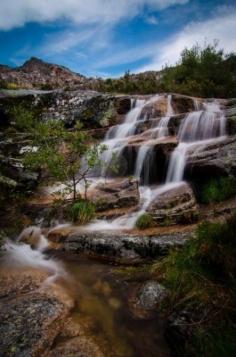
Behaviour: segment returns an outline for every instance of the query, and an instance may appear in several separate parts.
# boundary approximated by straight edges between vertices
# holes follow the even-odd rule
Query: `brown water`
[[[76,299],[77,303],[72,315],[73,320],[82,325],[85,330],[86,334],[96,342],[107,357],[129,357],[133,356],[137,357],[166,356],[170,355],[169,350],[163,337],[163,329],[161,321],[157,316],[153,317],[148,320],[138,318],[132,312],[128,303],[130,294],[137,286],[137,282],[127,282],[119,275],[115,273],[117,266],[106,264],[75,255],[63,253],[60,258],[64,263],[67,270],[75,281],[74,286]]]

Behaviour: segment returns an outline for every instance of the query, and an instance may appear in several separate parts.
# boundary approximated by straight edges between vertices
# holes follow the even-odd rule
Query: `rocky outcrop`
[[[161,235],[153,237],[147,236],[130,235],[125,233],[120,234],[111,231],[101,232],[96,231],[92,232],[81,229],[66,235],[55,230],[48,234],[48,239],[55,243],[60,242],[64,250],[79,253],[83,253],[89,256],[96,257],[100,259],[117,262],[125,264],[129,264],[136,263],[149,258],[157,258],[166,255],[171,248],[176,247],[182,247],[189,238],[191,238],[192,234],[188,232],[182,233],[177,233]]]
[[[30,111],[38,118],[45,121],[50,120],[60,120],[64,122],[66,127],[73,127],[77,120],[80,121],[85,129],[93,129],[107,127],[120,121],[125,113],[129,111],[131,104],[130,98],[126,96],[114,96],[87,90],[88,91],[75,90],[77,91],[66,91],[62,90],[50,91],[29,91],[19,90],[17,91],[1,91],[2,95],[0,98],[0,122],[5,123],[9,122],[12,118],[11,110],[14,107],[20,106]]]
[[[149,280],[140,286],[139,286],[134,290],[129,298],[128,302],[130,310],[133,316],[137,319],[143,319],[147,320],[156,318],[158,310],[158,308],[163,301],[167,298],[168,292],[166,288],[155,280]]]
[[[137,135],[132,138],[123,149],[121,153],[119,158],[120,166],[120,172],[124,175],[132,175],[135,171],[135,167],[138,154],[141,146],[146,144],[150,145],[150,150],[147,157],[142,170],[141,175],[141,183],[145,182],[149,182],[151,184],[159,183],[165,181],[166,171],[171,154],[177,145],[177,141],[174,137],[170,137],[160,140],[150,140],[141,135]],[[158,165],[155,164],[158,162]]]
[[[183,95],[173,94],[172,97],[172,106],[175,113],[178,114],[190,112],[195,110],[196,109],[195,106],[194,98]],[[202,99],[199,99],[195,101],[200,104],[199,105],[200,107]]]
[[[0,317],[1,321],[0,332],[0,343],[1,355],[8,356],[39,356],[43,355],[52,357],[58,355],[68,356],[75,355],[87,357],[91,356],[102,357],[103,355],[99,348],[85,332],[82,326],[72,321],[70,317],[70,313],[74,303],[73,299],[68,292],[58,285],[49,286],[43,287],[43,281],[47,278],[47,273],[36,269],[12,269],[11,267],[6,270],[1,268],[0,295]]]
[[[193,191],[187,183],[181,183],[179,184],[173,184],[170,186],[163,192],[157,195],[156,199],[153,200],[147,209],[147,211],[152,217],[154,222],[159,225],[169,225],[179,223],[190,223],[196,220],[198,215],[198,209],[195,197]]]
[[[147,281],[141,288],[139,292],[139,304],[141,308],[148,310],[152,310],[159,304],[167,297],[167,292],[166,288],[156,281]]]
[[[33,88],[42,89],[65,88],[73,88],[90,89],[97,83],[97,79],[87,78],[80,74],[73,72],[67,68],[63,66],[58,65],[45,62],[37,58],[33,57],[28,60],[21,66],[16,68],[12,68],[7,66],[0,66],[0,80],[2,84],[8,87],[19,88],[27,88],[25,89]]]
[[[133,179],[116,179],[97,185],[94,190],[89,191],[89,199],[95,203],[97,212],[117,208],[135,206],[139,204],[139,197],[138,182]]]
[[[200,181],[204,181],[207,179],[213,178],[217,176],[228,175],[236,176],[236,136],[232,136],[226,138],[214,140],[214,141],[204,145],[199,146],[198,150],[194,150],[189,152],[187,159],[187,163],[186,167],[185,172],[186,177],[194,182],[197,180]]]

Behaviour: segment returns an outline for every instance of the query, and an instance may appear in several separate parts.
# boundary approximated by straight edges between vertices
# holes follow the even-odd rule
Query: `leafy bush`
[[[136,228],[140,229],[144,229],[149,228],[153,226],[153,219],[151,215],[146,213],[142,215],[137,219],[135,226],[136,224]]]
[[[160,92],[175,92],[194,96],[211,97],[225,97],[232,98],[236,96],[236,80],[235,76],[236,66],[236,57],[235,53],[225,54],[223,50],[217,48],[217,41],[212,44],[207,44],[201,48],[198,44],[189,49],[187,48],[181,53],[181,57],[178,63],[174,66],[164,68],[160,73],[150,71],[134,75],[127,71],[123,77],[116,79],[109,78],[103,81],[98,81],[96,89],[100,91],[104,91],[122,93],[139,93],[148,94]]]
[[[15,122],[15,126],[18,130],[22,131],[26,130],[27,131],[31,130],[35,123],[34,113],[30,110],[20,105],[16,105],[11,109],[10,113],[12,117]]]
[[[69,217],[74,221],[72,222],[76,222],[80,224],[85,224],[92,220],[94,218],[95,214],[95,207],[93,203],[88,201],[82,200],[75,203],[71,206],[69,208]]]
[[[236,194],[236,178],[234,177],[223,177],[221,178],[212,180],[204,186],[201,195],[200,200],[201,198],[201,202],[205,203],[220,202],[225,200],[231,197]]]
[[[233,343],[232,337],[235,333],[234,323],[236,316],[236,263],[235,259],[236,253],[236,214],[223,223],[212,223],[206,222],[199,225],[196,233],[196,237],[192,239],[180,250],[172,251],[169,256],[165,258],[160,262],[155,263],[153,270],[154,274],[169,288],[169,300],[163,308],[165,310],[181,314],[182,311],[189,311],[190,320],[188,330],[188,337],[185,343],[184,351],[176,355],[185,355],[186,349],[192,351],[194,356],[231,356],[232,351],[236,352],[235,338]],[[217,352],[217,345],[219,349]]]

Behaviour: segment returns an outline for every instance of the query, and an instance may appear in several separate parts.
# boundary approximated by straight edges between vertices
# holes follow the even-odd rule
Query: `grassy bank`
[[[169,297],[162,307],[165,313],[170,316],[186,316],[179,325],[177,322],[177,327],[186,334],[182,346],[179,346],[176,351],[177,355],[204,356],[233,356],[236,352],[236,328],[235,326],[236,318],[236,217],[235,215],[224,223],[202,223],[198,228],[196,234],[196,238],[192,240],[180,251],[174,251],[160,262],[154,264],[153,271],[157,279],[163,283],[169,290]]]

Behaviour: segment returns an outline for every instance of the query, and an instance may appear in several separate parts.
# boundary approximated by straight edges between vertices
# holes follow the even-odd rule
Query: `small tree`
[[[36,151],[31,150],[24,155],[24,164],[31,169],[36,169],[41,168],[47,169],[56,180],[65,184],[67,189],[67,192],[72,193],[73,201],[75,201],[77,197],[77,186],[79,182],[83,181],[85,186],[85,198],[87,198],[88,178],[93,168],[99,164],[100,160],[100,155],[105,149],[104,145],[91,144],[91,140],[85,132],[81,130],[81,123],[76,124],[75,130],[71,131],[66,130],[62,122],[51,120],[53,121],[35,123],[31,129],[32,143],[32,147],[37,147]]]

